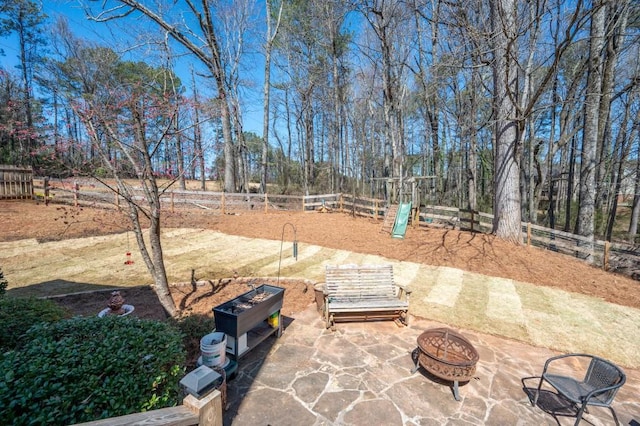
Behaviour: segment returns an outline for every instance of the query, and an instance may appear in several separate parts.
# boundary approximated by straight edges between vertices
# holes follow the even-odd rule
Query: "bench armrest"
[[[407,285],[396,284],[394,285],[399,288],[398,294],[398,298],[402,300],[403,299],[407,300],[407,302],[412,291],[410,287]]]

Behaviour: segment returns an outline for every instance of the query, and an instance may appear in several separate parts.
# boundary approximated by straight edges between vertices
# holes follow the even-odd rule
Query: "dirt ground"
[[[347,214],[286,212],[274,213],[247,212],[223,215],[209,210],[190,210],[165,214],[163,226],[169,228],[199,228],[215,230],[232,235],[280,240],[284,234],[289,241],[294,227],[298,241],[325,247],[382,256],[393,259],[437,266],[447,266],[487,275],[517,280],[597,297],[616,304],[640,308],[640,283],[625,276],[606,272],[571,257],[540,249],[507,243],[490,235],[430,227],[408,228],[405,239],[393,239],[387,234],[381,233],[382,221],[366,218],[355,218]],[[80,208],[53,204],[47,205],[29,201],[0,201],[0,241],[11,241],[29,238],[46,241],[123,232],[130,228],[125,214],[110,209]],[[236,295],[222,291],[234,287],[210,283],[195,289],[188,285],[175,286],[173,292],[174,301],[186,300],[186,291],[190,300],[208,297],[206,305],[207,314],[220,297],[223,302]],[[314,300],[313,292],[305,285],[292,285],[305,290],[285,292],[285,304],[289,303],[291,312],[305,307]],[[130,288],[125,296],[127,303],[135,304],[139,316],[143,316],[144,306],[158,302],[152,292],[141,290],[139,294]],[[194,304],[193,313],[198,310]]]

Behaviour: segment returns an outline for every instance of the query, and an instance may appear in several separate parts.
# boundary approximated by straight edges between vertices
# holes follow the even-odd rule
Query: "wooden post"
[[[174,191],[171,191],[170,196],[170,205],[171,213],[174,213]]]
[[[225,212],[225,194],[226,193],[222,192],[221,199],[221,212],[224,216]]]
[[[474,210],[471,210],[471,224],[470,228],[472,233],[474,232],[474,223],[475,217],[474,212],[475,214]]]
[[[609,259],[610,247],[610,243],[609,241],[605,241],[604,247],[603,262],[603,269],[604,271],[608,271],[609,267]]]
[[[302,212],[306,212],[306,208],[305,197],[304,194],[301,199],[302,199]]]
[[[44,196],[45,206],[48,206],[49,202],[49,190],[50,192],[49,183],[49,177],[45,177],[44,180]]]
[[[344,202],[343,195],[341,192],[339,200],[340,212],[344,212]],[[351,201],[354,202],[354,200]]]
[[[119,199],[120,199],[119,192],[119,188],[116,188],[114,198],[115,196],[115,204],[118,209],[120,208],[120,204]]]
[[[378,220],[379,206],[378,200],[375,200],[374,205],[374,216],[376,221]]]
[[[527,223],[527,246],[530,247],[531,245],[531,223]]]
[[[213,392],[201,399],[198,399],[189,394],[183,401],[183,405],[199,416],[199,425],[216,426],[222,426],[223,422],[223,411],[221,394],[219,390],[214,390]]]
[[[265,203],[264,210],[265,208],[264,212],[267,213],[268,213],[268,195],[269,194],[265,193]]]
[[[74,206],[77,207],[78,207],[78,200],[79,188],[79,184],[76,182],[74,182]]]

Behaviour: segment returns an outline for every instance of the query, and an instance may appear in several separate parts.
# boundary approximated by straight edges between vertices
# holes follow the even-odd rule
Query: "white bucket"
[[[222,332],[214,332],[204,336],[201,341],[202,364],[208,367],[220,366],[224,365],[226,358],[226,334]]]

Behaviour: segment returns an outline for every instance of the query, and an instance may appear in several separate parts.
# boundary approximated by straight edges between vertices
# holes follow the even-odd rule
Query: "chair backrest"
[[[597,396],[597,398],[602,404],[609,405],[611,404],[619,388],[623,385],[626,380],[626,377],[624,373],[619,367],[604,359],[597,357],[593,357],[590,363],[584,379],[585,382],[594,388],[600,389],[612,386],[616,386],[616,387]]]

